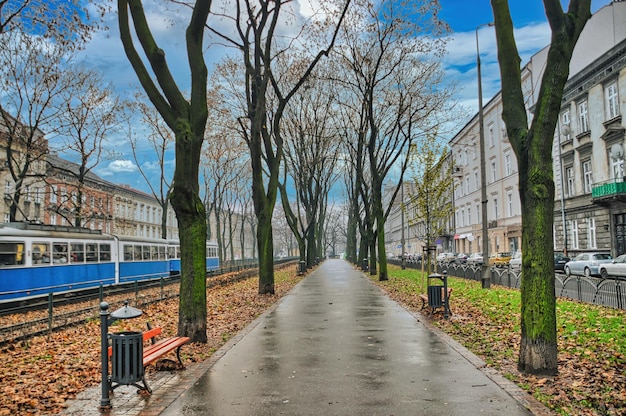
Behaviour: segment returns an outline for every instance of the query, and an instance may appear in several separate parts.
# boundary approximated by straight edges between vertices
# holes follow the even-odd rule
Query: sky
[[[485,26],[493,20],[490,0],[440,0],[441,10],[440,17],[450,25],[452,31],[444,66],[449,80],[458,84],[457,101],[472,114],[476,113],[478,105],[476,62],[476,30],[479,25],[484,25],[477,33],[481,59],[483,102],[487,103],[500,89],[494,28]],[[83,54],[84,63],[90,67],[100,70],[118,91],[130,91],[138,86],[137,79],[124,54],[119,36],[116,17],[112,14],[108,31],[96,33]],[[534,53],[549,44],[550,30],[546,21],[542,0],[509,0],[519,52],[524,65]],[[152,0],[145,0],[145,6],[157,40],[165,50],[169,62],[181,62],[181,67],[186,67],[184,40],[184,28],[187,23],[186,17],[179,14],[172,14],[151,6]],[[125,184],[148,193],[148,188],[138,171],[129,146],[124,144],[124,138],[117,137],[111,144],[119,154],[117,160],[104,160],[95,172],[104,179],[119,184]],[[609,0],[592,0],[592,13],[611,2]],[[148,169],[157,169],[147,153],[143,162]],[[208,61],[209,67],[220,59],[219,53],[213,55],[209,52]],[[185,72],[181,70],[181,82],[185,83]],[[177,74],[177,69],[173,65],[172,70]],[[566,8],[567,2],[562,2]],[[307,0],[294,0],[302,2]]]

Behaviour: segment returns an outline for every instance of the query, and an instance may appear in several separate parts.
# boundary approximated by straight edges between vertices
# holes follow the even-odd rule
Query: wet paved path
[[[527,415],[532,414],[461,354],[409,313],[387,297],[360,272],[343,260],[327,260],[285,297],[275,309],[264,317],[189,388],[160,414],[166,416],[191,415],[236,416],[303,415],[379,415],[383,416],[426,415]]]

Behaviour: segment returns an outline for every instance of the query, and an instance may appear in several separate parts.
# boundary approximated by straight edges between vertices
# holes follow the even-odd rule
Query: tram
[[[116,236],[82,228],[16,223],[0,224],[0,302],[96,287],[157,279],[180,273],[180,249],[178,241],[146,238]],[[217,244],[207,243],[207,271],[218,269]]]

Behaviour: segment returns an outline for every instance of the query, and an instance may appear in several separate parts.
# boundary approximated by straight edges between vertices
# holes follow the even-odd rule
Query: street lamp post
[[[478,35],[478,31],[481,27],[494,25],[494,22],[482,24],[477,26],[475,32],[476,37],[477,63],[478,91],[478,97],[479,135],[480,155],[481,171],[481,186],[482,230],[482,240],[483,262],[481,270],[482,287],[486,288],[490,286],[489,266],[488,218],[487,213],[487,207],[486,170],[486,163],[483,112],[482,87],[481,74],[481,67]]]

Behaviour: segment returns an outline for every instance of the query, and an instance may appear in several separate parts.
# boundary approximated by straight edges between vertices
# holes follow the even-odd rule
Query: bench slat
[[[173,337],[161,340],[156,344],[152,345],[148,347],[144,350],[143,359],[143,363],[144,367],[150,364],[169,352],[174,350],[186,344],[191,340],[187,337]]]

